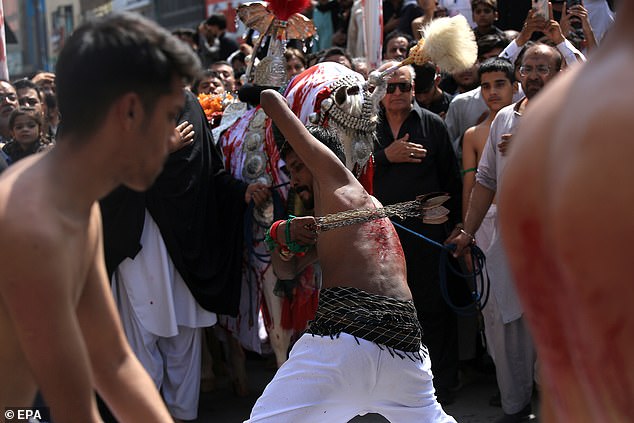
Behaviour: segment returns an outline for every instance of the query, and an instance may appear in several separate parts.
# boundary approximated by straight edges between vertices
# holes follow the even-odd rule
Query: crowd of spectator
[[[495,211],[496,171],[513,135],[515,119],[534,96],[561,71],[580,65],[599,48],[614,19],[613,4],[605,0],[588,0],[568,7],[566,1],[552,1],[550,16],[541,16],[531,9],[531,0],[385,0],[383,4],[382,70],[404,59],[421,36],[421,28],[434,19],[461,14],[470,22],[478,48],[477,61],[468,69],[448,74],[433,63],[404,67],[390,76],[381,108],[374,155],[376,161],[375,194],[385,204],[403,201],[428,192],[442,191],[452,194],[450,223],[434,227],[417,222],[414,229],[437,241],[452,240],[463,247],[477,238],[479,246],[495,246]],[[484,327],[478,327],[477,318],[463,320],[446,304],[440,294],[437,270],[438,255],[399,231],[407,262],[408,278],[432,360],[435,387],[439,401],[444,405],[454,402],[460,385],[460,368],[467,363],[480,363],[490,356],[496,365],[500,394],[490,402],[503,408],[502,423],[524,421],[532,412],[531,403],[534,356],[530,338],[521,320],[522,311],[514,296],[503,258],[490,262],[494,301],[485,314]],[[0,82],[0,172],[24,157],[54,148],[58,129],[63,130],[63,117],[58,113],[54,73],[39,72],[31,78]],[[330,61],[342,64],[367,78],[370,72],[365,54],[360,0],[317,0],[304,12],[314,22],[319,36],[306,40],[289,40],[284,56],[289,80],[316,63]],[[238,36],[227,32],[226,16],[215,13],[194,29],[179,29],[171,32],[189,45],[199,58],[205,71],[189,87],[193,94],[234,95],[249,81],[248,69],[265,54],[252,30]],[[227,181],[240,200],[249,203],[262,187]],[[502,134],[495,144],[501,155],[484,150],[490,133]],[[525,374],[513,373],[518,354]],[[505,283],[505,289],[499,296],[494,284]],[[485,332],[489,343],[483,344],[478,332]],[[486,171],[481,171],[480,158],[486,157]],[[496,257],[504,255],[498,247],[490,253]],[[188,119],[198,119],[198,112],[189,112]],[[181,415],[191,418],[196,413],[188,410]],[[189,131],[182,129],[182,138],[188,137]]]

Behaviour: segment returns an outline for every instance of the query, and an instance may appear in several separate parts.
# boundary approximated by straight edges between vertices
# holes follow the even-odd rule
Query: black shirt
[[[462,187],[459,169],[444,121],[437,115],[414,104],[411,112],[399,130],[398,139],[409,133],[409,142],[420,144],[427,150],[427,154],[421,163],[390,163],[385,156],[384,148],[390,145],[395,140],[382,110],[379,115],[379,124],[377,128],[377,135],[378,141],[375,145],[375,162],[374,189],[376,197],[385,205],[399,202],[412,200],[418,195],[440,191],[449,193],[452,197],[450,201],[451,218],[457,223],[461,218],[460,208]]]
[[[393,220],[416,232],[441,243],[446,239],[454,225],[461,220],[461,205],[462,183],[457,162],[444,121],[437,115],[429,111],[422,109],[415,104],[409,115],[399,130],[398,139],[407,134],[411,135],[408,141],[422,145],[428,153],[421,163],[389,163],[383,150],[395,141],[383,111],[379,114],[380,120],[377,129],[378,142],[375,146],[375,159],[374,194],[384,205],[413,200],[419,195],[434,192],[448,192],[452,198],[444,205],[451,211],[448,223],[437,225],[424,224],[419,218],[408,218],[403,221],[397,218]],[[436,312],[446,307],[441,296],[438,280],[438,273],[440,252],[439,248],[397,227],[397,232],[401,241],[406,261],[408,283],[412,292],[417,309]]]
[[[433,100],[427,107],[420,104],[417,105],[428,110],[438,115],[442,113],[446,113],[452,100],[454,96],[442,90],[441,96],[438,98]]]

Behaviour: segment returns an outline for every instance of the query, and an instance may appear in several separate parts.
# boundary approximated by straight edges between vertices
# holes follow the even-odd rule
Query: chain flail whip
[[[447,219],[448,209],[441,205],[451,197],[445,193],[433,193],[419,196],[415,200],[398,203],[379,208],[369,209],[368,208],[345,211],[331,214],[316,218],[316,231],[323,232],[340,227],[363,223],[382,218],[396,216],[401,218],[410,217],[421,217],[424,223],[435,224],[444,223]]]

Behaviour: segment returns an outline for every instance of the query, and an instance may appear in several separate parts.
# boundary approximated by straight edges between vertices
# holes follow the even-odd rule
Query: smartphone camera
[[[550,19],[549,8],[548,0],[532,0],[532,7],[536,14],[537,15],[541,16],[547,21]]]
[[[577,30],[581,30],[582,28],[582,24],[581,19],[575,16],[572,16],[570,20],[571,26],[573,29]],[[569,10],[572,6],[579,5],[583,5],[583,4],[582,0],[566,0],[566,8]]]

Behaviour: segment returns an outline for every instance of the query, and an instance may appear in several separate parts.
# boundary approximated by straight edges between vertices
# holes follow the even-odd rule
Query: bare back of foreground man
[[[429,357],[420,340],[420,328],[407,284],[404,257],[397,234],[388,219],[382,219],[320,233],[316,246],[323,274],[323,287],[316,317],[307,331],[294,346],[289,359],[279,370],[254,407],[249,422],[347,422],[358,414],[380,413],[392,422],[455,422],[453,418],[446,415],[434,397]],[[327,146],[315,139],[289,109],[284,98],[276,92],[268,90],[261,94],[261,105],[278,127],[292,148],[286,155],[286,164],[291,176],[291,182],[304,203],[314,201],[314,209],[317,216],[354,209],[380,207],[380,203],[366,192],[353,175]],[[291,225],[291,238],[309,242],[317,236],[309,231],[310,226]]]
[[[615,26],[587,65],[569,71],[544,91],[526,114],[513,141],[500,198],[502,234],[541,363],[543,395],[542,420],[546,422],[634,422],[634,336],[632,254],[634,194],[631,184],[634,179],[634,169],[631,163],[634,152],[632,111],[634,107],[631,73],[634,66],[634,3],[621,1]]]
[[[115,14],[102,20],[89,22],[71,36],[60,55],[57,67],[57,88],[64,127],[56,147],[49,152],[27,158],[7,170],[0,180],[0,251],[3,258],[0,270],[0,335],[3,345],[0,351],[0,409],[31,406],[38,386],[50,408],[52,418],[58,422],[100,422],[93,391],[98,392],[121,422],[167,422],[171,419],[158,393],[126,342],[112,298],[103,260],[101,218],[96,201],[120,184],[139,190],[148,189],[161,170],[171,144],[176,143],[175,120],[184,103],[181,78],[194,76],[199,66],[196,57],[166,31],[139,16]]]

